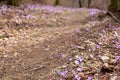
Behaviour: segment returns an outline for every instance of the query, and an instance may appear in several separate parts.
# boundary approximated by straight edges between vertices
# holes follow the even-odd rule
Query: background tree
[[[8,5],[19,6],[20,4],[19,0],[7,0],[7,3]]]
[[[19,6],[21,2],[25,1],[23,0],[6,0],[8,5]]]
[[[55,6],[59,5],[59,0],[55,0]]]

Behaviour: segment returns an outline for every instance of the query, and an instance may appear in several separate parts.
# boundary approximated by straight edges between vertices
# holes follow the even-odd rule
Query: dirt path
[[[81,10],[83,9],[78,10],[68,9],[68,11],[67,12],[65,7],[65,11],[63,8],[63,13],[58,14],[57,18],[70,17],[67,19],[61,19],[62,24],[58,25],[57,20],[56,22],[57,19],[49,24],[49,20],[43,21],[45,23],[41,23],[42,20],[38,21],[41,17],[34,21],[33,22],[37,21],[36,24],[39,24],[39,27],[32,27],[27,29],[27,30],[23,28],[18,31],[17,37],[11,37],[8,39],[6,38],[2,41],[5,41],[6,49],[2,57],[1,58],[1,71],[4,71],[1,73],[1,80],[49,80],[49,78],[46,79],[46,77],[52,75],[55,68],[60,66],[64,64],[67,60],[66,57],[70,55],[71,50],[70,50],[73,44],[72,38],[72,34],[76,31],[80,32],[79,31],[79,29],[87,27],[89,27],[89,28],[95,25],[98,25],[98,23],[103,23],[108,20],[104,19],[101,21],[94,21],[90,23],[88,23],[88,20],[86,20],[89,16],[89,12],[91,12],[92,11],[87,9]],[[51,13],[47,12],[46,12],[42,11],[47,15],[48,19],[52,19],[51,18],[49,14]],[[35,15],[35,13],[31,13],[34,15]],[[13,45],[8,45],[11,43]],[[98,15],[94,16],[97,17]],[[43,13],[39,14],[42,15],[42,14]],[[21,36],[23,37],[18,37]],[[52,24],[52,28],[51,26]]]
[[[73,25],[69,26],[65,26],[63,29],[62,27],[56,28],[51,28],[52,30],[51,32],[47,32],[40,34],[42,32],[38,33],[37,34],[37,39],[39,36],[43,39],[38,43],[35,45],[25,48],[21,46],[15,46],[14,49],[15,50],[14,53],[5,54],[11,56],[10,58],[8,57],[6,61],[9,66],[5,66],[5,68],[7,72],[4,76],[6,75],[5,80],[7,76],[9,78],[15,77],[15,79],[19,79],[19,77],[25,79],[23,80],[27,80],[27,78],[34,79],[34,80],[38,79],[40,80],[44,77],[48,76],[54,69],[55,68],[62,65],[64,61],[65,62],[66,61],[65,58],[67,56],[67,52],[66,55],[65,53],[63,58],[58,56],[61,55],[58,53],[64,53],[69,46],[70,48],[71,42],[72,44],[71,36],[72,32],[73,32],[81,27],[80,24],[75,25],[77,26]],[[43,31],[45,31],[49,30],[49,28],[47,28]],[[17,75],[18,77],[18,78],[16,77]],[[19,43],[18,45],[20,45]],[[11,74],[12,72],[12,76]],[[14,56],[15,55],[17,56]]]

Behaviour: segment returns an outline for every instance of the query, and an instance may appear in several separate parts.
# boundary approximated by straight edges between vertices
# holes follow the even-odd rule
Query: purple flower
[[[118,53],[115,53],[115,55],[118,55]]]
[[[89,14],[89,16],[93,16],[97,13],[96,10],[91,10]]]
[[[80,72],[82,71],[82,68],[77,68],[77,71]]]
[[[84,58],[80,57],[78,57],[80,62],[81,62],[85,59]]]
[[[67,66],[65,65],[61,66],[64,68],[67,68]]]
[[[91,76],[89,76],[87,80],[92,80],[93,77]]]
[[[26,16],[26,18],[31,19],[35,18],[35,16],[29,14],[29,15]]]
[[[74,63],[77,65],[79,65],[79,61],[75,60]]]
[[[34,5],[27,5],[27,6],[30,10],[34,10]]]
[[[93,49],[89,48],[88,51],[91,52],[92,50]]]
[[[78,30],[77,28],[76,33],[80,33],[81,32],[79,28]]]
[[[90,15],[91,16],[92,16],[96,14],[96,12],[92,12],[91,10]]]
[[[76,49],[79,47],[76,45],[73,46],[75,50]]]
[[[120,49],[120,46],[119,45],[115,47],[118,49]]]
[[[68,58],[69,61],[72,61],[72,58]]]
[[[6,11],[7,10],[7,6],[5,5],[4,5],[1,7],[3,11]]]
[[[96,48],[99,49],[102,47],[99,45],[97,45]]]
[[[75,33],[71,33],[72,36],[75,36]]]
[[[115,57],[116,61],[120,61],[120,56],[117,56]]]
[[[58,73],[60,74],[58,75],[65,76],[67,75],[67,71],[63,71]]]
[[[61,58],[62,56],[62,54],[56,54],[55,57],[57,58]]]
[[[87,27],[84,29],[87,31],[89,31],[89,28]]]
[[[75,74],[75,76],[74,76],[76,80],[80,80],[81,78],[80,79],[79,75]]]

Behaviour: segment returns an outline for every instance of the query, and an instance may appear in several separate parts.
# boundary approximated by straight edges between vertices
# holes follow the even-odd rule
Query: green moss
[[[5,38],[5,35],[4,34],[0,34],[0,39],[3,38]]]
[[[59,0],[55,0],[55,6],[59,5]]]

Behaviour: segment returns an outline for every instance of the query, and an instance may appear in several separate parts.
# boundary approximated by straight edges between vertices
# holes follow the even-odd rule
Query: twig
[[[107,10],[107,14],[111,16],[113,19],[119,23],[120,23],[120,21],[112,12],[108,11]]]
[[[42,69],[43,68],[47,68],[45,66],[41,65],[42,66],[36,67],[27,71],[24,72],[31,72]]]

